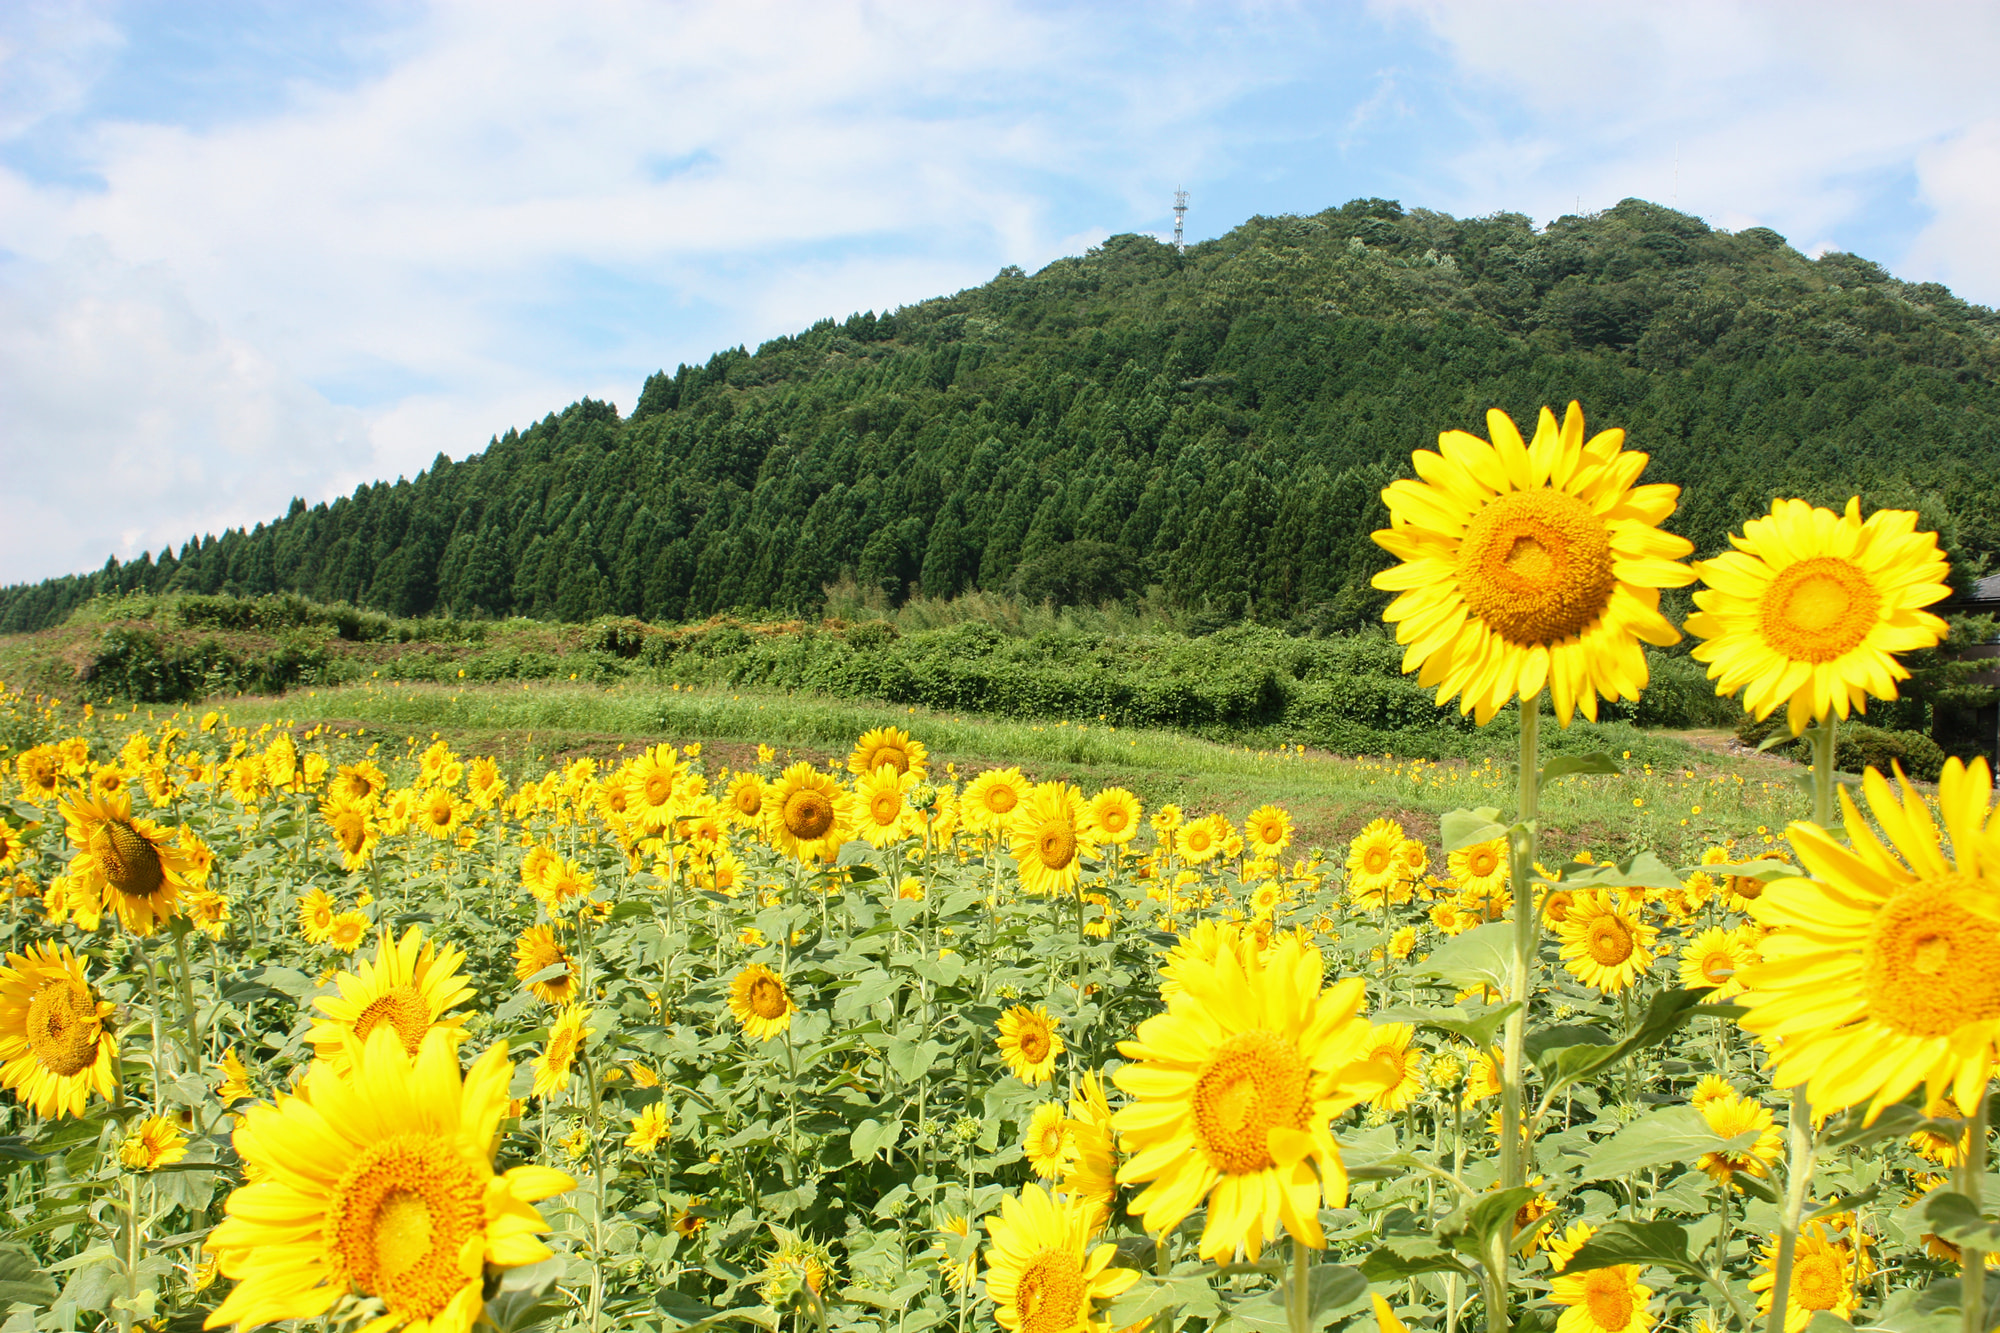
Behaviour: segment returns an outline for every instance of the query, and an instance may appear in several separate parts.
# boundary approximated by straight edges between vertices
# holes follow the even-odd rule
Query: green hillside
[[[1527,422],[1538,406],[1581,399],[1593,424],[1620,425],[1655,458],[1647,479],[1679,482],[1686,493],[1673,525],[1706,553],[1778,494],[1916,508],[1940,531],[1962,573],[1986,568],[2000,537],[2000,316],[1845,253],[1809,260],[1765,228],[1726,235],[1693,218],[1636,200],[1536,231],[1518,214],[1466,220],[1364,199],[1309,217],[1257,218],[1182,255],[1148,237],[1125,235],[1031,276],[1010,267],[984,286],[882,315],[863,314],[648,379],[630,416],[590,399],[491,442],[483,453],[275,519],[94,573],[0,590],[0,631],[38,630],[100,593],[292,593],[409,616],[688,619],[813,611],[843,575],[900,601],[984,589],[1057,604],[1094,604],[1141,595],[1224,622],[1245,617],[1339,631],[1372,621],[1382,601],[1366,584],[1384,558],[1366,537],[1384,518],[1376,493],[1445,427],[1478,429],[1494,404]]]

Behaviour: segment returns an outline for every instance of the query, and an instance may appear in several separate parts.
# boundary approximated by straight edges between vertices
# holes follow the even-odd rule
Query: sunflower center
[[[746,816],[754,816],[759,813],[761,806],[761,794],[754,788],[746,786],[738,789],[734,797],[734,805],[739,814]]]
[[[1792,564],[1778,574],[1760,602],[1760,631],[1768,647],[1791,661],[1825,662],[1839,657],[1860,645],[1881,611],[1881,596],[1861,569],[1846,559],[1821,555]]]
[[[814,789],[804,789],[792,793],[785,802],[783,814],[785,828],[795,838],[810,841],[824,837],[834,823],[834,810],[831,802],[824,793]]]
[[[1724,950],[1709,953],[1703,957],[1700,967],[1700,973],[1706,979],[1719,985],[1726,983],[1733,978],[1736,966],[1734,955]]]
[[[1230,1174],[1245,1174],[1269,1168],[1275,1163],[1268,1149],[1268,1131],[1277,1127],[1304,1129],[1307,1117],[1308,1067],[1293,1044],[1276,1033],[1259,1029],[1232,1036],[1202,1067],[1191,1096],[1196,1134],[1217,1169]]]
[[[1484,878],[1493,874],[1498,867],[1499,859],[1497,852],[1487,847],[1477,847],[1470,852],[1467,859],[1467,867],[1471,877]]]
[[[1601,1329],[1623,1329],[1631,1323],[1635,1303],[1630,1283],[1617,1268],[1596,1270],[1587,1276],[1585,1287],[1586,1307],[1595,1326]]]
[[[902,801],[899,791],[885,790],[872,794],[870,804],[871,816],[877,825],[887,827],[897,822],[902,810]]]
[[[892,768],[900,775],[907,772],[909,768],[908,754],[902,749],[892,746],[883,746],[876,749],[868,760],[869,771],[873,772],[885,766]]]
[[[431,1023],[431,1009],[411,985],[401,983],[369,1002],[355,1018],[354,1029],[356,1038],[364,1042],[375,1029],[385,1023],[392,1027],[408,1054],[415,1056]]]
[[[1574,895],[1568,890],[1555,890],[1548,895],[1545,905],[1545,911],[1550,920],[1560,923],[1566,920]]]
[[[1588,929],[1587,948],[1592,959],[1601,966],[1614,967],[1624,963],[1632,956],[1634,945],[1632,934],[1616,915],[1606,914],[1593,918]]]
[[[335,826],[337,836],[345,852],[350,855],[358,854],[366,842],[366,825],[358,812],[349,810],[342,812]]]
[[[1112,807],[1100,813],[1098,822],[1106,832],[1114,835],[1124,831],[1130,822],[1125,811],[1120,808]]]
[[[1485,506],[1469,523],[1458,557],[1458,585],[1470,611],[1503,639],[1519,645],[1549,645],[1579,634],[1604,612],[1615,586],[1608,526],[1583,501],[1557,491],[1545,489],[1504,494]]]
[[[1078,1257],[1067,1249],[1050,1248],[1039,1253],[1022,1268],[1017,1283],[1015,1303],[1019,1318],[1018,1333],[1069,1333],[1084,1322],[1087,1299],[1087,1289]]]
[[[1806,1310],[1831,1310],[1839,1304],[1845,1288],[1843,1266],[1835,1255],[1822,1252],[1799,1257],[1794,1269],[1791,1298]]]
[[[74,1076],[94,1064],[101,1026],[95,1005],[87,988],[71,980],[56,979],[45,984],[30,1000],[24,1030],[30,1051],[39,1065],[61,1077]]]
[[[1386,872],[1392,864],[1393,855],[1387,848],[1372,845],[1363,852],[1362,865],[1364,872],[1370,875],[1380,875]]]
[[[1022,1030],[1018,1035],[1016,1041],[1017,1049],[1024,1060],[1031,1064],[1039,1064],[1047,1057],[1050,1049],[1049,1034],[1038,1026],[1031,1026]]]
[[[787,998],[782,982],[774,977],[766,975],[754,978],[748,988],[745,1003],[760,1019],[773,1020],[783,1017],[787,1009]]]
[[[164,884],[164,871],[156,846],[129,822],[113,819],[104,823],[98,849],[100,864],[112,885],[127,896],[150,897]]]
[[[1879,910],[1863,950],[1863,976],[1871,1012],[1900,1034],[1925,1038],[1946,1036],[1965,1024],[2000,1018],[2000,925],[1965,908],[1959,897],[1973,886],[1957,874],[1907,885]]]
[[[1074,829],[1065,821],[1057,820],[1044,824],[1036,838],[1036,854],[1043,865],[1051,870],[1063,870],[1075,860],[1077,852],[1077,842]]]
[[[1040,1146],[1041,1155],[1046,1158],[1052,1158],[1061,1154],[1064,1144],[1064,1135],[1061,1123],[1057,1122],[1048,1126],[1042,1131]]]
[[[673,794],[674,782],[670,774],[655,772],[647,777],[644,787],[645,797],[649,804],[657,807],[666,804]]]
[[[1737,896],[1746,900],[1754,900],[1760,897],[1766,888],[1762,881],[1750,876],[1731,876],[1730,881],[1730,890]]]
[[[992,814],[1004,816],[1011,813],[1018,805],[1018,793],[1009,786],[1002,784],[989,788],[985,795],[985,805]]]
[[[478,1273],[468,1276],[460,1259],[467,1242],[484,1234],[483,1182],[445,1140],[431,1135],[403,1135],[372,1145],[344,1174],[328,1202],[324,1231],[329,1263],[363,1293],[383,1299],[391,1314],[410,1320],[435,1317]]]

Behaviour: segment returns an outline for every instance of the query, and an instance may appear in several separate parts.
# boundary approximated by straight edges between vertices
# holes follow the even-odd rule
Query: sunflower
[[[1691,989],[1713,989],[1712,999],[1724,999],[1735,995],[1743,989],[1738,976],[1753,959],[1753,952],[1735,931],[1712,927],[1700,931],[1683,949],[1680,970],[1681,985]]]
[[[1102,1224],[1103,1210],[1087,1199],[1053,1197],[1038,1185],[1027,1184],[1018,1195],[1003,1196],[1000,1216],[983,1222],[991,1241],[985,1252],[987,1295],[994,1301],[996,1322],[1010,1333],[1109,1333],[1111,1326],[1099,1316],[1098,1302],[1109,1302],[1138,1281],[1137,1271],[1112,1266],[1118,1250],[1112,1244],[1091,1245]]]
[[[1485,894],[1503,886],[1508,876],[1508,844],[1503,836],[1448,853],[1447,864],[1449,872],[1461,891]]]
[[[469,804],[458,799],[448,787],[438,786],[431,789],[420,798],[413,815],[416,825],[432,837],[441,840],[449,839],[455,835],[471,811]]]
[[[1373,587],[1400,593],[1383,614],[1407,649],[1402,670],[1419,672],[1420,686],[1438,686],[1437,703],[1461,696],[1460,707],[1483,726],[1511,698],[1533,699],[1547,685],[1559,720],[1566,726],[1578,706],[1594,721],[1598,696],[1636,700],[1648,677],[1640,641],[1664,647],[1681,636],[1658,611],[1658,589],[1687,585],[1695,575],[1677,561],[1693,552],[1691,543],[1657,527],[1675,510],[1678,486],[1633,486],[1648,456],[1623,449],[1623,430],[1603,431],[1586,441],[1582,410],[1572,401],[1559,428],[1550,409],[1542,408],[1533,442],[1525,445],[1513,421],[1497,409],[1486,414],[1492,444],[1460,430],[1440,434],[1438,451],[1412,455],[1420,479],[1399,479],[1381,493],[1391,512],[1390,527],[1371,536],[1404,563],[1374,576]]]
[[[1863,786],[1876,823],[1890,838],[1885,847],[1843,786],[1840,793],[1849,847],[1809,822],[1790,825],[1790,841],[1814,879],[1779,879],[1751,907],[1757,921],[1778,929],[1761,942],[1764,960],[1743,972],[1746,1030],[1782,1042],[1770,1062],[1774,1086],[1806,1084],[1813,1109],[1821,1114],[1868,1101],[1870,1120],[1923,1082],[1932,1098],[1951,1090],[1959,1105],[1973,1105],[1989,1079],[2000,1034],[2000,886],[1993,838],[2000,833],[2000,813],[1991,809],[1991,777],[1983,758],[1969,766],[1948,759],[1938,785],[1937,804],[1953,853],[1948,860],[1923,799],[1898,773],[1901,798],[1876,769],[1866,771]]]
[[[117,1098],[119,1069],[116,1042],[107,1025],[117,1006],[98,999],[89,984],[84,964],[67,946],[42,943],[29,945],[25,954],[9,953],[0,972],[0,1086],[12,1091],[40,1117],[83,1116],[92,1090],[108,1101]]]
[[[16,759],[16,772],[24,797],[31,801],[40,802],[54,795],[60,787],[62,779],[61,759],[53,746],[39,745],[22,752]]]
[[[1235,832],[1227,819],[1218,812],[1182,824],[1175,834],[1176,849],[1184,861],[1191,865],[1205,864],[1224,852],[1226,839]]]
[[[1045,1006],[1029,1007],[1017,1004],[1001,1014],[996,1024],[998,1031],[997,1046],[1004,1061],[1018,1078],[1032,1086],[1051,1081],[1057,1060],[1067,1048]]]
[[[1865,710],[1867,697],[1895,699],[1897,682],[1910,676],[1893,654],[1933,646],[1948,632],[1944,620],[1920,609],[1949,596],[1948,565],[1932,532],[1916,532],[1916,512],[1882,509],[1863,521],[1856,496],[1840,516],[1797,499],[1774,500],[1770,515],[1745,524],[1743,537],[1730,537],[1736,549],[1694,566],[1707,587],[1693,594],[1699,611],[1685,625],[1700,640],[1690,655],[1707,664],[1720,696],[1744,691],[1744,708],[1761,720],[1783,703],[1794,736],[1812,719]]]
[[[971,1289],[978,1272],[977,1250],[961,1262],[955,1256],[971,1235],[973,1227],[972,1218],[962,1214],[942,1216],[937,1227],[939,1238],[931,1250],[937,1257],[937,1264],[948,1288],[956,1293]]]
[[[1634,985],[1651,964],[1658,929],[1629,914],[1615,895],[1601,888],[1589,894],[1577,893],[1560,923],[1561,955],[1568,970],[1585,984],[1612,995]]]
[[[854,794],[858,810],[857,829],[859,836],[878,849],[890,846],[908,836],[920,824],[906,798],[910,788],[916,785],[917,779],[886,764],[856,780]]]
[[[532,1062],[534,1073],[532,1096],[546,1097],[567,1088],[576,1059],[582,1054],[586,1041],[597,1030],[584,1025],[588,1010],[582,1003],[573,1003],[563,1009],[552,1024],[542,1051]]]
[[[423,1333],[468,1333],[483,1313],[486,1274],[552,1257],[534,1233],[549,1230],[532,1203],[575,1187],[572,1177],[546,1167],[524,1164],[496,1177],[491,1160],[512,1074],[504,1044],[487,1051],[460,1080],[455,1043],[441,1034],[429,1036],[413,1062],[393,1033],[382,1029],[355,1053],[353,1072],[346,1079],[324,1064],[311,1067],[301,1095],[251,1107],[240,1121],[234,1139],[252,1182],[232,1192],[225,1219],[205,1242],[238,1285],[208,1319],[209,1327],[316,1319],[350,1293],[382,1301],[385,1313],[371,1326],[385,1331],[408,1323]]]
[[[1083,825],[1084,810],[1080,791],[1069,784],[1051,781],[1035,785],[1008,825],[1011,838],[1011,854],[1016,860],[1024,893],[1044,898],[1073,890],[1081,876],[1081,855],[1088,847],[1088,831]]]
[[[358,910],[351,910],[335,915],[327,941],[343,953],[353,953],[366,936],[369,927],[372,923],[366,914]]]
[[[321,944],[331,940],[337,913],[337,903],[322,889],[315,887],[300,898],[297,910],[300,928],[308,943]]]
[[[321,803],[320,812],[342,854],[343,869],[352,872],[365,867],[379,841],[380,833],[369,817],[366,807],[329,798]]]
[[[573,859],[554,857],[543,866],[540,878],[541,891],[538,897],[552,914],[573,902],[580,904],[588,900],[595,890],[594,876]]]
[[[1746,1133],[1756,1132],[1758,1136],[1748,1147],[1738,1151],[1715,1151],[1702,1154],[1697,1165],[1716,1182],[1728,1184],[1738,1172],[1759,1178],[1768,1176],[1770,1163],[1777,1160],[1782,1151],[1782,1137],[1769,1110],[1754,1100],[1732,1095],[1712,1098],[1702,1106],[1701,1113],[1709,1130],[1719,1138],[1731,1139]]]
[[[1386,1066],[1395,1079],[1368,1099],[1371,1105],[1390,1113],[1399,1112],[1416,1100],[1424,1090],[1423,1068],[1425,1053],[1421,1047],[1413,1051],[1409,1045],[1415,1029],[1404,1023],[1390,1023],[1371,1027],[1364,1050],[1367,1057]]]
[[[1956,1134],[1939,1132],[1927,1127],[1910,1136],[1909,1143],[1918,1154],[1927,1160],[1948,1168],[1955,1167],[1962,1161],[1971,1139],[1970,1128],[1963,1128]],[[1960,1120],[1964,1114],[1948,1096],[1928,1099],[1923,1113],[1931,1120]]]
[[[1027,793],[1030,785],[1017,768],[987,770],[979,774],[966,788],[961,805],[966,826],[978,834],[1004,832]]]
[[[1089,799],[1087,813],[1088,826],[1093,841],[1122,847],[1130,843],[1140,829],[1143,810],[1138,798],[1127,789],[1115,787],[1102,790]]]
[[[1249,968],[1263,948],[1263,942],[1239,923],[1204,918],[1194,923],[1170,948],[1161,962],[1159,989],[1162,1001],[1171,1004],[1175,996],[1185,992],[1185,979],[1213,966],[1224,953],[1234,954],[1242,967]]]
[[[1575,1222],[1561,1235],[1550,1235],[1546,1247],[1552,1272],[1559,1273],[1565,1269],[1572,1258],[1597,1231],[1595,1226],[1586,1222]]]
[[[798,1008],[782,978],[763,964],[753,962],[740,971],[732,981],[728,1001],[729,1009],[749,1037],[767,1041],[789,1028],[792,1016]]]
[[[760,1277],[759,1295],[766,1305],[781,1308],[809,1292],[814,1304],[821,1302],[830,1294],[834,1261],[830,1250],[819,1242],[787,1236],[768,1262]]]
[[[1397,888],[1401,876],[1397,853],[1405,839],[1403,829],[1396,821],[1379,818],[1370,823],[1351,841],[1346,865],[1350,895],[1357,904],[1380,905],[1383,895]]]
[[[724,799],[724,804],[732,819],[740,824],[748,826],[758,823],[762,815],[766,784],[759,774],[747,771],[737,774],[731,781]]]
[[[1359,1012],[1366,983],[1355,977],[1322,991],[1319,950],[1288,934],[1247,966],[1235,953],[1223,953],[1212,965],[1189,967],[1166,1013],[1147,1019],[1119,1049],[1129,1062],[1112,1074],[1114,1083],[1136,1099],[1112,1118],[1131,1156],[1117,1177],[1121,1183],[1150,1182],[1130,1207],[1151,1234],[1169,1232],[1206,1198],[1207,1217],[1199,1245],[1200,1257],[1222,1261],[1241,1251],[1253,1262],[1282,1227],[1312,1248],[1325,1246],[1318,1210],[1345,1204],[1348,1179],[1330,1128],[1332,1119],[1389,1084],[1388,1068],[1368,1058],[1369,1025]]]
[[[101,799],[79,794],[62,800],[68,839],[81,850],[69,864],[69,875],[77,891],[95,895],[116,913],[124,927],[136,935],[148,935],[177,912],[181,894],[191,888],[188,877],[191,866],[185,851],[170,842],[166,831],[149,819],[133,817],[130,793],[123,791]]]
[[[1802,1333],[1817,1311],[1824,1311],[1846,1320],[1859,1304],[1855,1254],[1848,1244],[1831,1236],[1824,1222],[1814,1222],[1797,1238],[1784,1324],[1785,1333]],[[1774,1235],[1766,1245],[1762,1271],[1750,1281],[1750,1290],[1758,1294],[1758,1310],[1768,1317],[1774,1295],[1777,1239]]]
[[[516,962],[515,975],[540,1000],[553,1006],[565,1006],[577,997],[580,987],[576,964],[556,940],[551,926],[543,924],[529,927],[517,939],[513,952]],[[564,965],[564,971],[551,979],[531,980],[544,971],[559,964]]]
[[[1113,1112],[1109,1108],[1098,1073],[1090,1070],[1083,1075],[1069,1099],[1068,1120],[1073,1149],[1056,1192],[1079,1196],[1103,1205],[1108,1212],[1116,1193],[1117,1141],[1112,1125]]]
[[[1563,1272],[1551,1282],[1549,1300],[1567,1307],[1557,1321],[1557,1333],[1642,1333],[1653,1324],[1646,1307],[1652,1291],[1639,1282],[1639,1265],[1615,1265],[1581,1272]]]
[[[881,727],[862,733],[847,761],[847,771],[858,776],[870,775],[883,766],[891,767],[899,774],[908,774],[921,778],[928,772],[926,747],[906,732],[894,727]]]
[[[851,821],[851,802],[847,791],[835,780],[803,760],[788,767],[766,795],[770,838],[779,851],[803,861],[816,857],[832,858],[846,838]]]
[[[1719,1100],[1737,1096],[1736,1088],[1727,1080],[1717,1075],[1709,1074],[1701,1077],[1690,1094],[1690,1104],[1698,1111],[1705,1110],[1707,1106]]]
[[[631,766],[630,814],[651,828],[663,828],[678,812],[678,803],[688,771],[673,745],[660,744],[645,751]]]
[[[249,1072],[233,1045],[225,1050],[221,1062],[224,1072],[224,1081],[216,1087],[216,1096],[226,1108],[232,1106],[237,1102],[250,1099],[254,1094],[249,1082]]]
[[[1056,1179],[1075,1155],[1074,1135],[1060,1103],[1050,1102],[1037,1107],[1023,1135],[1022,1155],[1038,1177],[1045,1179]]]
[[[624,1141],[626,1147],[643,1154],[650,1155],[656,1151],[659,1144],[669,1135],[669,1122],[665,1102],[654,1102],[632,1117],[632,1128]]]
[[[1251,812],[1245,819],[1242,832],[1245,842],[1256,857],[1265,858],[1277,856],[1290,844],[1293,828],[1290,816],[1284,809],[1272,804],[1266,804]]]
[[[460,968],[467,956],[464,950],[425,939],[421,927],[413,925],[393,944],[385,930],[379,938],[373,958],[360,961],[351,972],[338,972],[333,979],[338,994],[318,997],[314,1003],[318,1012],[307,1035],[317,1057],[341,1072],[349,1070],[348,1045],[365,1042],[378,1027],[393,1029],[407,1055],[416,1056],[427,1033],[437,1028],[453,1041],[462,1038],[467,1015],[448,1012],[475,994]]]
[[[154,1114],[141,1120],[119,1146],[119,1160],[129,1170],[137,1172],[151,1172],[185,1159],[188,1141],[175,1122]]]

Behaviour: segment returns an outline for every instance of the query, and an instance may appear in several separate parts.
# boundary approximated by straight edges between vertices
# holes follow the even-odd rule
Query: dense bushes
[[[1938,780],[1947,755],[1929,736],[1919,732],[1880,728],[1857,722],[1839,723],[1836,730],[1835,763],[1837,770],[1856,774],[1871,766],[1886,774],[1897,763],[1908,777],[1924,781]],[[1737,728],[1738,738],[1748,745],[1759,745],[1786,726],[1782,708],[1760,722],[1746,718]],[[1810,744],[1799,738],[1772,747],[1772,751],[1804,763],[1811,763]]]

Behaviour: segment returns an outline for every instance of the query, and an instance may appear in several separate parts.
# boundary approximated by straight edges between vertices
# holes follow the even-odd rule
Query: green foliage
[[[1837,726],[1835,766],[1842,772],[1859,773],[1870,766],[1888,775],[1893,764],[1899,764],[1905,774],[1914,779],[1933,782],[1939,779],[1947,754],[1929,736],[1917,731],[1889,730],[1851,721]],[[1745,718],[1737,728],[1737,737],[1747,745],[1759,745],[1786,726],[1784,712],[1781,708],[1762,721]],[[1784,754],[1802,763],[1810,764],[1810,745],[1803,737],[1772,747],[1774,752]]]
[[[1523,418],[1575,398],[1654,457],[1648,476],[1684,488],[1674,527],[1708,553],[1777,495],[1915,508],[1968,572],[2000,551],[2000,493],[1980,480],[2000,470],[2000,316],[1842,253],[1808,259],[1767,229],[1721,234],[1695,218],[1637,200],[1535,230],[1520,214],[1464,219],[1363,199],[1307,217],[1260,217],[1184,253],[1130,234],[1028,275],[1009,268],[985,285],[880,315],[858,315],[648,377],[630,417],[588,398],[492,441],[483,452],[335,500],[82,575],[0,590],[0,632],[47,627],[98,594],[298,595],[397,617],[701,620],[715,614],[814,613],[842,580],[890,605],[981,590],[1060,605],[1151,600],[1211,629],[1244,618],[1340,633],[1373,623],[1385,599],[1368,582],[1387,558],[1366,536],[1382,519],[1379,490],[1444,428],[1477,427],[1491,405]]]

